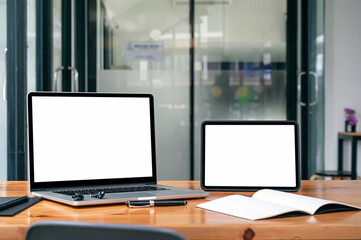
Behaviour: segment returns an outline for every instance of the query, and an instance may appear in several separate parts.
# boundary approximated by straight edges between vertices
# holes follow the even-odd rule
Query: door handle
[[[301,77],[304,75],[306,75],[306,72],[300,72],[298,75],[297,79],[298,81],[297,85],[298,91],[298,101],[301,106],[307,106],[307,103],[302,102],[301,99]]]
[[[6,48],[5,47],[3,54],[4,62],[3,66],[4,68],[4,74],[3,91],[3,95],[2,95],[4,103],[7,104],[7,97],[6,92],[7,94],[6,90],[7,86],[7,53],[8,49]]]
[[[301,106],[313,106],[317,104],[318,100],[318,87],[319,89],[318,83],[319,85],[318,77],[317,73],[313,72],[314,71],[310,71],[307,73],[313,76],[314,76],[315,80],[315,97],[314,101],[310,103],[302,102],[301,97],[301,78],[302,76],[307,74],[306,72],[302,72],[298,74],[298,101]]]
[[[313,102],[309,104],[309,106],[313,106],[317,104],[318,100],[318,86],[319,82],[318,80],[318,76],[316,72],[310,71],[309,74],[313,76],[314,76],[315,80],[315,98]]]
[[[53,85],[52,89],[54,90],[52,91],[57,91],[57,86],[58,76],[58,72],[63,70],[64,68],[65,67],[61,66],[57,68],[56,68],[54,72]]]
[[[72,83],[72,91],[75,92],[79,92],[79,75],[78,70],[74,67],[68,67],[68,70],[72,71],[74,73],[74,77]]]

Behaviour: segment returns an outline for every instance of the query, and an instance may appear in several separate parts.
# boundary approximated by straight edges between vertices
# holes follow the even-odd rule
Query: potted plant
[[[345,108],[344,110],[346,115],[345,126],[345,132],[356,132],[356,130],[357,120],[355,115],[356,111],[353,109],[349,108]],[[350,131],[349,129],[349,125],[351,129]]]

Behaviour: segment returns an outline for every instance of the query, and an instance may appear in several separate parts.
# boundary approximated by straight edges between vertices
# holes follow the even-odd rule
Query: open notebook
[[[277,217],[283,217],[319,214],[324,213],[338,211],[361,210],[361,207],[353,206],[348,204],[332,201],[311,197],[269,189],[258,190],[252,197],[237,195],[232,195],[197,205],[197,207],[225,214],[247,219],[252,220],[256,220]]]

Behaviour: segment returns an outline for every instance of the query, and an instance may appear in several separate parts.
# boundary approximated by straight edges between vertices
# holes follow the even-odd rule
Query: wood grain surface
[[[188,239],[361,239],[361,211],[338,212],[309,216],[292,217],[253,221],[221,214],[197,208],[196,205],[203,202],[232,194],[238,194],[252,196],[252,192],[213,192],[205,199],[198,199],[188,200],[188,205],[184,206],[168,207],[136,208],[129,208],[122,204],[103,206],[75,208],[47,200],[43,200],[13,217],[0,217],[0,239],[24,239],[27,227],[33,222],[48,220],[76,221],[85,222],[121,224],[132,224],[163,227],[171,229],[183,235]],[[298,194],[316,197],[361,206],[361,180],[319,180],[311,181],[302,181],[302,186]],[[17,182],[0,182],[0,197],[22,196],[28,193],[27,182],[21,181]],[[199,181],[160,181],[161,184],[193,189],[200,189]]]

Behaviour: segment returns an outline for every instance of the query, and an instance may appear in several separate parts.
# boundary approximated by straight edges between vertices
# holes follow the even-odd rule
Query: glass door
[[[47,1],[37,0],[37,33],[41,37],[37,43],[38,54],[42,57],[37,59],[37,90],[44,91],[74,91],[72,92],[84,91],[84,83],[85,73],[84,75],[85,57],[84,52],[85,46],[84,42],[85,34],[84,30],[85,26],[84,21],[86,1],[57,0]]]
[[[301,1],[301,53],[300,72],[298,76],[299,100],[299,108],[301,128],[301,140],[302,178],[307,179],[318,170],[324,170],[324,79],[324,6],[325,2],[322,0],[318,1],[308,0]]]
[[[296,36],[297,23],[289,21],[296,16],[289,16],[290,6],[286,0],[257,1],[253,0],[219,1],[214,0],[206,3],[195,2],[195,108],[195,117],[194,121],[195,127],[195,149],[194,154],[195,178],[199,178],[200,168],[200,125],[202,121],[207,119],[216,120],[284,120],[289,119],[296,120],[295,114],[291,114],[296,107],[296,102],[292,105],[293,96],[296,92],[295,77],[291,72],[296,72],[288,58],[290,52],[296,52],[297,44],[288,39]],[[291,57],[296,58],[296,54]]]

